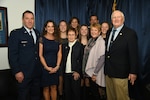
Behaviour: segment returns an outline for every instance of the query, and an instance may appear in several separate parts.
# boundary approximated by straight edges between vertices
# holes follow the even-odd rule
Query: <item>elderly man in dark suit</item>
[[[113,26],[113,28],[107,33],[106,46],[107,48],[105,56],[105,66],[106,84],[107,100],[130,100],[128,90],[128,79],[133,86],[137,76],[138,62],[138,49],[136,32],[133,30],[129,28],[124,25],[124,19],[125,21],[124,15],[121,11],[117,10],[112,13],[111,18]]]
[[[40,98],[40,64],[38,54],[38,45],[37,41],[39,36],[40,35],[38,31],[33,28],[34,26],[34,15],[30,10],[29,12],[28,10],[23,13],[22,18],[23,27],[15,30],[11,31],[10,36],[8,42],[8,57],[11,69],[12,69],[13,74],[14,74],[17,81],[18,89],[18,100],[39,100]]]

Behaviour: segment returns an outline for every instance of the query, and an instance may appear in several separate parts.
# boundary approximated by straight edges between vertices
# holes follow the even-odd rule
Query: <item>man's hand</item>
[[[134,85],[135,79],[136,81],[137,75],[135,74],[129,74],[128,79],[129,81],[130,79],[130,83],[133,85]]]
[[[22,83],[22,82],[24,79],[24,74],[21,72],[19,72],[15,74],[15,77],[18,82],[18,83]]]

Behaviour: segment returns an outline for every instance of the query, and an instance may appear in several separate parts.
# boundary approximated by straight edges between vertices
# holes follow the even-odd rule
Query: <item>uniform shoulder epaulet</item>
[[[18,31],[22,28],[17,28],[19,29],[14,29],[11,31]]]

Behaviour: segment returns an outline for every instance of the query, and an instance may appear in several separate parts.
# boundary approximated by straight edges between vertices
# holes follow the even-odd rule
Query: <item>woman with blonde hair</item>
[[[90,86],[90,90],[92,94],[94,100],[100,100],[100,96],[98,88],[100,87],[98,86],[105,87],[105,83],[104,66],[104,62],[105,56],[104,58],[105,52],[105,43],[104,39],[100,36],[101,28],[101,26],[100,25],[95,23],[96,24],[92,24],[91,27],[90,34],[91,32],[91,37],[88,42],[88,43],[85,48],[84,50],[83,63],[83,71],[87,77],[89,77]]]

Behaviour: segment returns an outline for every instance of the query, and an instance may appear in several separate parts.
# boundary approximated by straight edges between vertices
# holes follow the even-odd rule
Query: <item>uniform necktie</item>
[[[30,31],[30,35],[32,39],[32,40],[34,44],[34,38],[32,34],[32,31]]]

